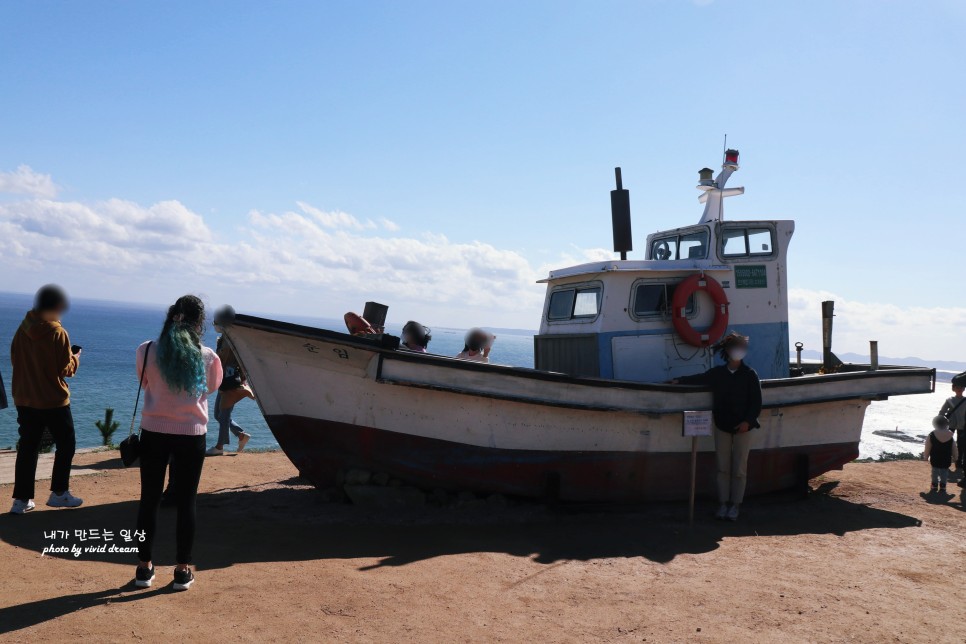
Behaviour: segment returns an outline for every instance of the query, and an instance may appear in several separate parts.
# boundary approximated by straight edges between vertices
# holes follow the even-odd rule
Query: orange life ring
[[[729,317],[728,307],[729,303],[723,288],[714,278],[703,274],[694,274],[683,280],[677,287],[672,298],[672,322],[675,330],[678,334],[687,344],[698,347],[708,347],[717,342],[723,335],[727,328]],[[712,299],[715,309],[715,317],[708,331],[704,333],[700,333],[693,328],[687,318],[687,303],[689,298],[698,291],[704,291]]]

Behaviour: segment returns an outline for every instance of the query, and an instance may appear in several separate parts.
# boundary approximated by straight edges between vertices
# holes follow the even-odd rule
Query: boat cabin
[[[721,173],[712,181],[710,169],[700,171],[700,200],[706,207],[698,224],[648,235],[645,260],[618,259],[592,262],[552,271],[546,279],[547,289],[539,335],[535,336],[535,368],[573,375],[642,382],[662,382],[684,375],[702,372],[715,364],[712,345],[726,333],[734,330],[751,338],[746,362],[764,379],[789,377],[789,345],[786,261],[788,246],[795,229],[793,220],[724,221],[722,199],[743,193],[743,188],[725,188],[728,177],[738,169],[738,152],[728,149]],[[630,250],[630,221],[627,207],[626,241],[618,241],[619,213],[615,212],[615,252]]]

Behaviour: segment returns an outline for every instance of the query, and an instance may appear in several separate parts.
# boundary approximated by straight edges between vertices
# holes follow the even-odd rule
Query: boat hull
[[[689,490],[691,439],[682,435],[682,411],[710,409],[710,393],[699,388],[579,378],[533,370],[481,365],[447,358],[398,351],[374,341],[240,315],[224,332],[247,372],[267,422],[283,450],[304,475],[319,487],[337,483],[340,472],[356,467],[381,472],[421,486],[584,501],[637,501],[686,498]],[[898,369],[763,382],[762,428],[753,430],[747,492],[754,494],[786,489],[856,458],[864,413],[872,399],[933,389],[934,372],[926,369]],[[698,438],[697,484],[700,495],[713,495],[715,479],[713,438]]]
[[[266,419],[284,451],[303,476],[322,489],[336,484],[347,466],[392,474],[397,478],[430,489],[462,490],[580,502],[629,502],[682,499],[688,496],[690,481],[690,452],[662,452],[566,451],[499,449],[476,446],[378,429],[296,416],[276,416]],[[755,449],[749,455],[747,493],[753,495],[792,488],[806,476],[810,478],[840,467],[858,456],[858,442]],[[715,496],[716,472],[714,453],[706,450],[697,454],[697,495],[708,498]]]

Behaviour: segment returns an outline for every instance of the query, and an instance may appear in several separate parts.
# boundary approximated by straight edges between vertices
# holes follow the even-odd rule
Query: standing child
[[[938,416],[933,419],[934,429],[925,440],[924,460],[928,460],[932,467],[931,482],[931,492],[946,492],[946,487],[950,465],[957,459],[957,447],[953,439],[953,434],[949,429],[949,420],[944,416]]]
[[[962,472],[964,468],[964,457],[966,457],[966,398],[963,394],[966,386],[966,374],[959,374],[953,378],[951,384],[954,395],[944,402],[939,414],[949,420],[949,428],[956,436],[959,457],[954,461],[957,471]]]

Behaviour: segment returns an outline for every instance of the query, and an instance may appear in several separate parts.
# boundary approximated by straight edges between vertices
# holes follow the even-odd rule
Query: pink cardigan
[[[158,366],[156,357],[157,343],[151,345],[143,382],[143,391],[144,401],[140,426],[145,430],[161,433],[183,435],[203,435],[207,432],[208,412],[208,395],[216,392],[222,381],[223,375],[221,361],[215,352],[207,347],[202,347],[206,368],[208,394],[197,398],[185,392],[174,392],[165,382]],[[147,342],[138,347],[136,354],[136,366],[138,378],[141,378],[141,374]]]

